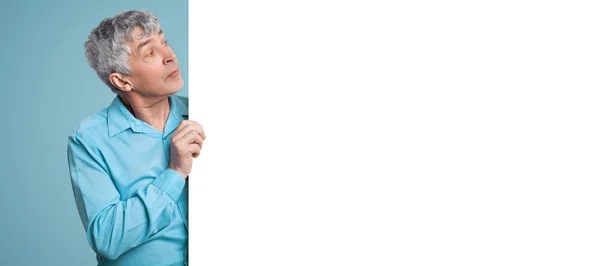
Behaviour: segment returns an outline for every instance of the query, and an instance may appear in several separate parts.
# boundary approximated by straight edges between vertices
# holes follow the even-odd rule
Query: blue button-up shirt
[[[87,239],[92,249],[96,252],[99,265],[185,265],[187,257],[187,182],[181,175],[168,167],[170,156],[170,137],[182,120],[187,119],[188,99],[178,96],[169,97],[171,109],[163,133],[142,121],[135,118],[127,109],[117,96],[110,106],[87,118],[78,126],[68,138],[67,155],[73,191],[78,211],[87,234]]]

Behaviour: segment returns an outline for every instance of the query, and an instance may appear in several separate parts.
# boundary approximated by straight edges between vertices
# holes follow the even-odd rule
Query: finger
[[[196,132],[198,134],[204,139],[206,138],[205,135],[203,128],[203,126],[197,123],[192,121],[190,124],[190,130],[192,130]]]
[[[200,145],[201,148],[204,140],[204,138],[203,138],[199,135],[197,134],[193,134],[195,135],[193,139],[193,143],[195,143],[199,145]]]
[[[195,132],[191,132],[189,133],[190,139],[185,143],[192,144],[197,144],[202,148],[203,141],[204,139],[199,135]]]
[[[197,123],[192,121],[186,120],[185,120],[181,122],[179,127],[177,128],[176,133],[173,134],[172,139],[175,143],[175,141],[179,141],[180,139],[185,137],[190,131],[197,131],[198,128],[203,128]]]
[[[191,128],[195,131],[204,139],[206,139],[206,136],[204,132],[203,127],[202,125],[194,121],[191,121],[190,124]]]
[[[193,158],[197,158],[200,154],[201,150],[201,145],[195,144],[197,143],[195,143],[189,144],[189,150],[191,153],[193,157]]]
[[[187,131],[191,130],[190,124],[188,123],[182,123],[184,122],[180,123],[174,132],[171,137],[172,142],[173,142],[177,141],[187,133]]]
[[[203,139],[195,132],[190,130],[183,136],[178,141],[186,144],[196,143],[198,144],[202,143]]]
[[[201,139],[206,139],[206,136],[204,131],[202,127],[201,126],[199,127],[193,126],[192,129],[193,130],[203,138]]]
[[[195,132],[198,133],[200,137],[204,140],[206,139],[206,136],[203,130],[204,129],[201,129],[198,131]]]
[[[176,142],[185,137],[189,132],[190,131],[195,131],[203,140],[206,139],[206,136],[203,129],[202,125],[194,121],[188,120],[184,120],[180,125],[172,137],[172,142]]]

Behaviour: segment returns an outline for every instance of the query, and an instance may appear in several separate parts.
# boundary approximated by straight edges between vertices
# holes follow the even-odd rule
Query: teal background
[[[67,136],[78,123],[88,116],[109,105],[115,96],[100,80],[86,62],[84,54],[84,43],[92,28],[96,27],[102,19],[113,16],[120,11],[135,9],[148,10],[157,15],[170,45],[177,54],[186,86],[177,94],[187,96],[188,54],[187,40],[188,26],[187,1],[31,1],[3,0],[0,4],[0,32],[2,43],[0,47],[0,73],[2,92],[0,96],[0,113],[3,119],[0,138],[2,142],[0,184],[0,265],[96,265],[95,255],[89,246],[74,202],[66,158]]]

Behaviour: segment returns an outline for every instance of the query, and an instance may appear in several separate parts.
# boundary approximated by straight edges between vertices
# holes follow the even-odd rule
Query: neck
[[[141,97],[137,97],[127,94],[118,95],[122,102],[134,117],[144,122],[162,132],[163,132],[170,112],[170,105],[168,97],[159,97],[155,98]]]

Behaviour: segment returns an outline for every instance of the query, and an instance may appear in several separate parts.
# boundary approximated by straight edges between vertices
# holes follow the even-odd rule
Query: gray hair
[[[91,32],[85,44],[85,54],[88,64],[94,69],[98,76],[113,92],[118,94],[120,90],[110,82],[109,75],[113,73],[120,73],[126,75],[130,75],[130,68],[128,62],[128,57],[131,52],[127,42],[132,42],[133,38],[132,34],[136,27],[140,27],[143,32],[143,36],[148,36],[159,31],[160,27],[159,22],[156,16],[150,12],[146,11],[141,11],[133,10],[118,13],[114,17],[105,19],[95,28]]]

